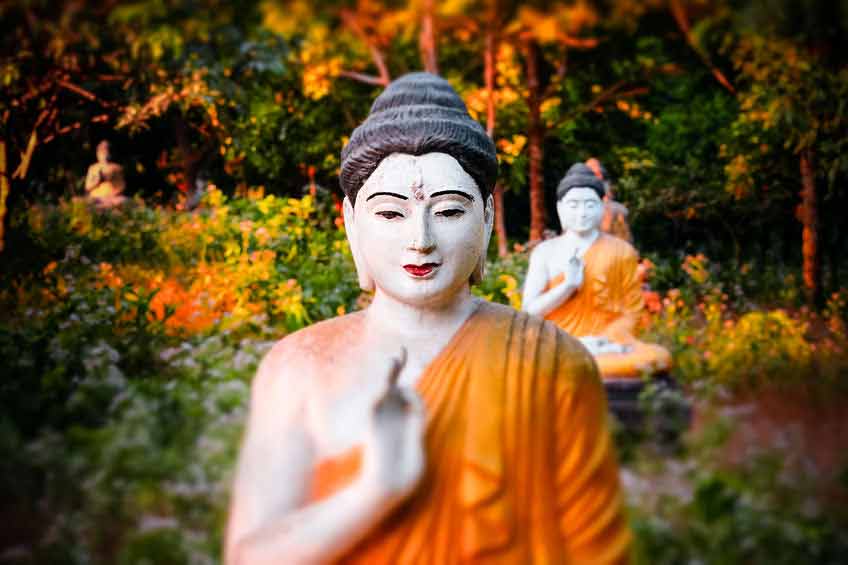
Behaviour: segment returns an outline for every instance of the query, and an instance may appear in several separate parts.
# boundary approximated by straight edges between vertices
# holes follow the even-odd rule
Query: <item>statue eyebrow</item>
[[[461,196],[473,202],[475,198],[471,195],[462,191],[456,190],[445,190],[443,191],[437,191],[430,195],[431,199],[432,198],[443,195],[453,194]]]
[[[366,199],[366,201],[370,200],[375,197],[382,195],[388,196],[392,196],[404,200],[408,200],[408,197],[400,194],[389,192],[376,192],[369,195]]]

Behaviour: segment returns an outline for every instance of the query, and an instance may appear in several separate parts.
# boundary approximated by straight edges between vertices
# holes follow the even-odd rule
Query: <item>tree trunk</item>
[[[814,154],[812,150],[808,149],[801,152],[800,167],[802,184],[801,195],[801,219],[803,227],[802,233],[803,279],[805,296],[808,304],[814,306],[819,297],[820,287],[820,277],[819,228],[815,179],[813,164]]]
[[[191,195],[195,189],[198,175],[198,166],[200,159],[200,152],[194,151],[189,140],[189,135],[188,128],[182,117],[175,116],[174,120],[175,136],[180,155],[180,164],[186,185],[185,190],[185,195]]]
[[[507,233],[505,225],[504,202],[504,196],[503,187],[498,181],[494,188],[495,225],[495,229],[497,237],[498,250],[498,254],[501,258],[508,256],[508,244]]]
[[[419,46],[421,59],[425,71],[435,74],[439,73],[437,60],[436,35],[434,21],[434,11],[433,0],[424,0],[420,34],[419,37]]]
[[[494,29],[494,23],[490,23],[491,27],[487,33],[484,57],[484,71],[487,94],[487,133],[494,141],[494,136],[496,117],[495,94],[494,89],[496,68],[495,61],[497,46],[497,37]],[[505,257],[508,253],[507,234],[503,206],[503,187],[498,181],[494,187],[495,225],[499,257]]]
[[[528,133],[529,169],[530,225],[529,242],[536,242],[542,239],[546,221],[543,175],[543,153],[544,131],[540,115],[541,93],[538,64],[538,48],[534,40],[530,40],[525,43],[524,47],[526,62],[528,95],[527,102],[529,114]]]
[[[0,252],[4,250],[5,234],[5,227],[6,205],[10,189],[10,185],[7,168],[6,149],[6,145],[5,140],[0,139]]]

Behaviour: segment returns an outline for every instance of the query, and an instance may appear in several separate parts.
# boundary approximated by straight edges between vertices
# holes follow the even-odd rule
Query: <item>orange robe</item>
[[[622,239],[628,242],[632,242],[632,237],[627,220],[628,209],[619,202],[609,199],[604,202],[604,210],[600,227],[601,231]]]
[[[422,375],[417,386],[428,415],[425,441],[427,466],[423,479],[409,500],[384,520],[339,562],[375,565],[486,563],[511,564],[607,564],[628,562],[631,537],[623,511],[617,463],[607,424],[606,399],[593,360],[577,342],[551,324],[503,306],[483,303]],[[312,500],[321,500],[350,482],[359,470],[358,450],[340,458],[322,462],[313,473]]]
[[[584,255],[584,280],[582,285],[571,297],[544,317],[576,337],[593,336],[603,336],[614,342],[630,346],[631,350],[625,353],[597,355],[596,359],[602,378],[638,378],[643,374],[668,369],[671,364],[671,355],[664,347],[639,341],[633,333],[644,306],[640,282],[637,272],[638,254],[632,246],[622,239],[601,233]],[[547,283],[546,291],[564,282],[564,275],[560,274]]]

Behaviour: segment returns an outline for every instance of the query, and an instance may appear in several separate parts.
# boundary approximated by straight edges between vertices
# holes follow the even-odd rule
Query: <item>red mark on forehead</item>
[[[426,199],[426,195],[420,183],[416,183],[411,186],[411,190],[414,198],[419,201]]]

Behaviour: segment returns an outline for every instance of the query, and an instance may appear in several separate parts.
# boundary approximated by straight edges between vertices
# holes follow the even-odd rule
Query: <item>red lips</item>
[[[425,276],[432,272],[438,265],[438,263],[427,263],[420,265],[408,264],[403,267],[405,270],[414,276],[421,277]]]

